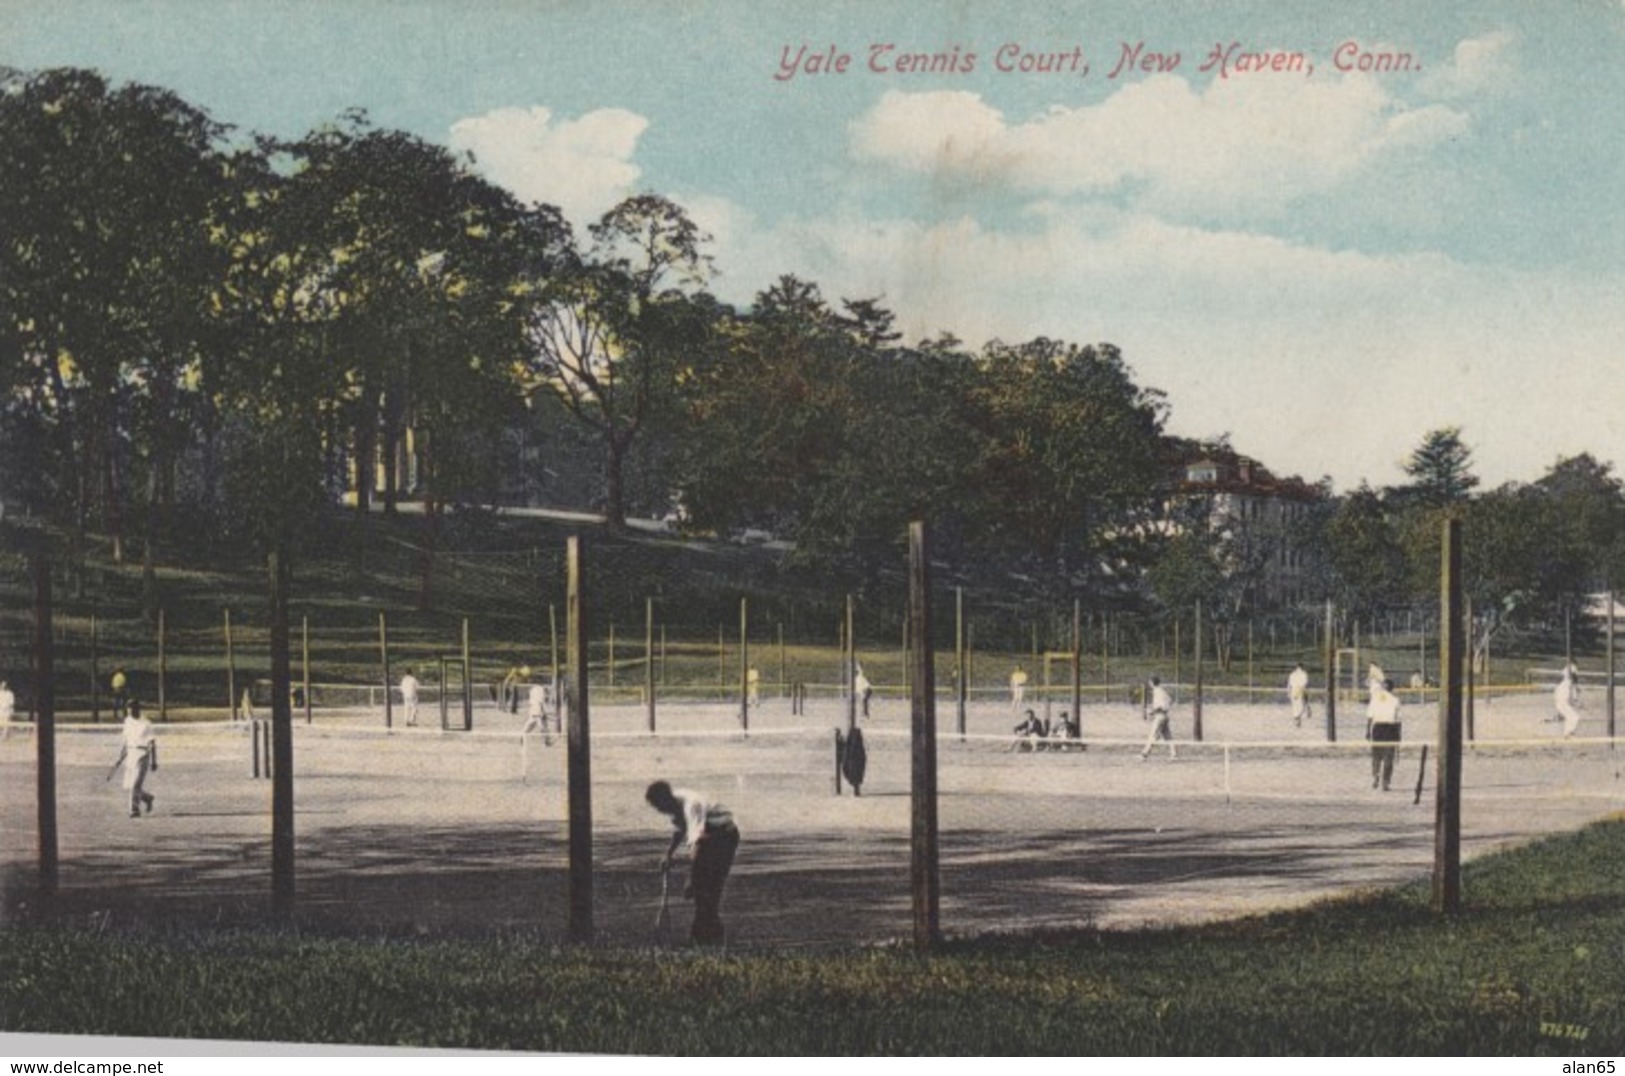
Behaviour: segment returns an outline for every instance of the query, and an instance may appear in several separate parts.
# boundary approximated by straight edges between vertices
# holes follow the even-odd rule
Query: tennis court
[[[1008,734],[1015,718],[1005,702],[978,700],[960,737],[951,701],[938,706],[942,924],[948,934],[1088,926],[1170,925],[1286,908],[1329,896],[1426,877],[1433,851],[1433,757],[1421,766],[1421,744],[1433,736],[1434,706],[1408,706],[1392,789],[1374,790],[1361,706],[1346,704],[1335,745],[1321,723],[1295,728],[1282,701],[1206,705],[1202,743],[1193,742],[1191,706],[1174,710],[1175,760],[1163,744],[1141,758],[1148,727],[1136,703],[1091,703],[1083,709],[1084,750],[1026,750]],[[732,808],[744,835],[724,909],[734,946],[877,944],[909,934],[909,744],[906,700],[878,697],[865,729],[870,767],[860,796],[835,793],[834,732],[846,719],[841,699],[811,699],[801,714],[780,698],[765,698],[742,733],[736,703],[662,703],[655,736],[638,701],[594,702],[591,709],[595,927],[605,945],[652,945],[660,890],[657,863],[670,831],[641,795],[655,777],[710,794]],[[519,739],[524,717],[479,704],[471,730],[385,728],[380,707],[329,708],[294,728],[298,921],[310,929],[352,933],[483,934],[515,932],[563,940],[567,906],[566,800],[563,740]],[[119,751],[114,727],[59,726],[57,754],[61,913],[95,923],[224,926],[263,922],[270,908],[270,780],[253,778],[252,738],[244,726],[158,725],[161,766],[147,786],[159,798],[153,815],[132,820],[109,766]],[[1594,713],[1571,740],[1548,720],[1546,693],[1479,700],[1464,770],[1463,846],[1466,857],[1625,810],[1624,756],[1604,737]],[[7,917],[28,915],[35,870],[34,742],[16,730],[0,747],[0,869]],[[679,938],[687,907],[676,904]]]

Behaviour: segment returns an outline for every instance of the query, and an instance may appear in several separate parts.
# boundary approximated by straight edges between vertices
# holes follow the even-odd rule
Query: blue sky
[[[1460,424],[1486,483],[1533,480],[1561,456],[1586,451],[1625,466],[1625,206],[1616,189],[1625,173],[1625,6],[1620,0],[1442,3],[1084,2],[790,3],[533,0],[254,0],[0,0],[0,63],[25,69],[71,64],[166,87],[242,130],[295,136],[360,106],[378,123],[472,152],[485,172],[524,197],[557,203],[580,224],[632,191],[653,190],[680,200],[713,235],[719,295],[742,304],[782,272],[816,280],[829,298],[881,296],[914,337],[950,330],[971,343],[1045,335],[1120,346],[1142,382],[1168,392],[1174,433],[1230,437],[1278,471],[1385,485],[1427,429]],[[845,71],[781,73],[786,58],[829,55],[849,55]],[[896,71],[900,54],[957,55],[953,71]],[[1164,57],[1151,69],[1110,76],[1126,46]],[[1234,56],[1285,53],[1286,71],[1242,71]],[[1340,51],[1409,70],[1339,71]],[[1234,45],[1227,70],[1200,70],[1214,48]],[[1010,57],[1061,70],[999,70]]]

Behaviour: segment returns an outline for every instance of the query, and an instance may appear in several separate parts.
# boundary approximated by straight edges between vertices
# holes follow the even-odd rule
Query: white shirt
[[[7,687],[0,687],[0,723],[8,723],[12,721],[15,715],[15,694]]]
[[[539,684],[534,684],[529,687],[528,698],[528,715],[533,718],[541,718],[545,712],[545,700],[546,692],[543,686]]]
[[[1294,696],[1301,696],[1307,689],[1309,678],[1307,671],[1300,667],[1293,670],[1288,679],[1289,693]]]
[[[400,684],[400,690],[404,702],[417,702],[419,682],[411,673],[402,677]]]
[[[1384,723],[1397,723],[1399,719],[1400,702],[1397,696],[1385,689],[1379,688],[1377,694],[1373,696],[1368,709],[1368,716],[1373,724]]]
[[[696,792],[683,789],[673,789],[673,794],[683,809],[684,820],[683,827],[684,844],[690,851],[705,832],[708,823],[720,826],[733,823],[731,813],[721,805],[708,802]]]
[[[1162,684],[1153,685],[1150,710],[1154,713],[1159,712],[1167,713],[1171,708],[1172,702],[1170,694]]]
[[[145,718],[129,716],[124,719],[122,727],[122,744],[131,753],[143,750],[150,746],[154,740],[151,723]]]

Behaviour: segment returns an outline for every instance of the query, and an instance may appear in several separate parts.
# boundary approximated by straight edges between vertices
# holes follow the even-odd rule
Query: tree
[[[1460,427],[1444,427],[1428,432],[1404,465],[1405,472],[1412,480],[1411,484],[1396,491],[1404,502],[1431,508],[1440,508],[1464,502],[1478,485],[1478,478],[1471,472],[1471,451],[1462,440]]]
[[[993,341],[978,356],[977,375],[964,402],[963,424],[976,433],[980,456],[965,479],[973,525],[988,546],[1017,552],[1035,564],[1047,563],[1067,575],[1117,558],[1110,548],[1135,531],[1155,508],[1167,474],[1161,432],[1166,409],[1161,392],[1136,385],[1119,350],[1110,344],[1085,347],[1039,337],[1017,346]]]
[[[50,440],[56,490],[71,507],[75,533],[83,533],[92,505],[97,503],[116,558],[123,555],[123,508],[131,472],[147,467],[149,558],[160,506],[172,498],[174,461],[188,437],[196,371],[212,331],[208,298],[223,261],[214,231],[231,159],[220,147],[227,129],[166,90],[135,84],[114,88],[93,72],[64,69],[36,73],[0,72],[0,139],[8,148],[0,163],[0,186],[7,194],[0,225],[0,384],[28,406]]]
[[[1381,497],[1365,483],[1339,501],[1324,524],[1323,540],[1331,577],[1330,595],[1338,608],[1359,619],[1370,615],[1385,607],[1402,603],[1407,593],[1407,568],[1405,551],[1398,538],[1395,525]]]
[[[704,344],[708,326],[701,313],[710,303],[694,293],[708,276],[710,260],[702,248],[710,240],[675,202],[655,195],[640,195],[619,203],[590,227],[594,245],[584,254],[571,252],[547,278],[532,280],[532,301],[528,324],[530,389],[555,393],[576,419],[597,433],[604,451],[605,516],[610,527],[619,528],[626,518],[625,467],[631,449],[670,394],[687,357]]]
[[[836,313],[814,283],[786,275],[758,295],[749,314],[719,317],[716,344],[708,361],[691,369],[682,389],[690,426],[684,447],[680,487],[682,503],[694,526],[726,533],[755,526],[795,540],[799,559],[826,567],[845,564],[861,576],[896,552],[910,519],[927,515],[942,522],[952,517],[952,492],[971,460],[955,406],[971,372],[970,357],[942,350],[926,352],[896,347],[891,314],[875,300],[847,300]]]

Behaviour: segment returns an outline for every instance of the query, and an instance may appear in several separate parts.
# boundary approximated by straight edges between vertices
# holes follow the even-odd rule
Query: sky
[[[375,122],[472,155],[475,168],[525,199],[557,204],[579,228],[629,194],[652,191],[677,200],[712,237],[716,294],[742,306],[786,272],[817,283],[827,299],[880,298],[912,341],[950,332],[971,345],[1045,337],[1118,345],[1140,383],[1167,393],[1170,433],[1230,441],[1278,473],[1330,479],[1338,490],[1403,482],[1403,461],[1429,430],[1459,425],[1484,485],[1534,480],[1559,459],[1585,451],[1621,468],[1625,460],[1625,233],[1625,0],[1230,2],[801,0],[0,0],[0,64],[26,70],[69,65],[170,89],[239,132],[298,136],[359,107]]]

